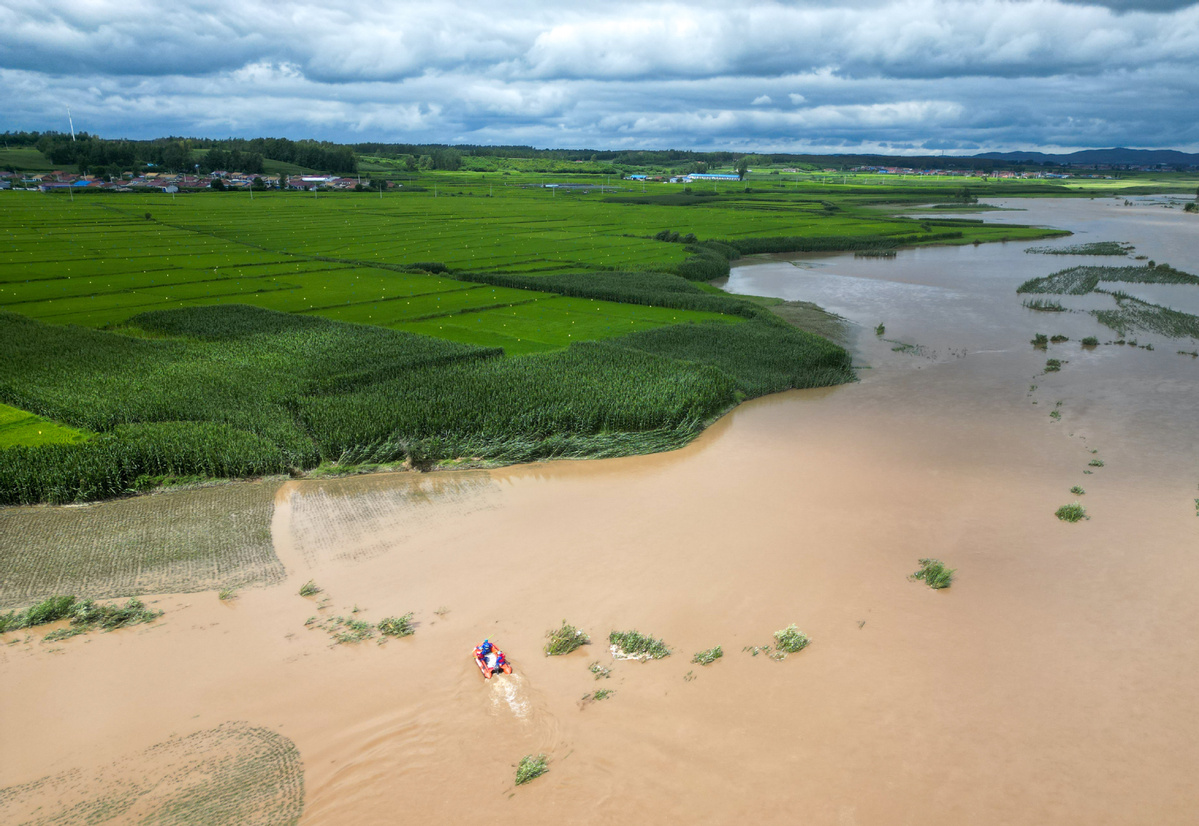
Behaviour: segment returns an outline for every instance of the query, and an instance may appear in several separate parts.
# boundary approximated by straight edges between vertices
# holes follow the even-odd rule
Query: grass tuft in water
[[[1059,507],[1055,513],[1060,520],[1075,523],[1083,519],[1089,519],[1083,506],[1080,503],[1077,502]]]
[[[787,628],[774,632],[775,646],[776,650],[785,654],[796,653],[807,647],[810,643],[809,636],[799,631],[796,625],[791,624]]]
[[[589,672],[593,674],[596,680],[603,678],[610,678],[611,669],[604,666],[598,661],[589,664],[588,668]]]
[[[1062,365],[1062,361],[1058,359],[1048,359],[1044,370],[1046,373],[1060,371]]]
[[[299,592],[299,595],[304,597],[313,596],[318,593],[320,593],[322,589],[318,586],[317,586],[313,580],[310,580],[302,586]]]
[[[545,753],[535,755],[527,755],[521,759],[517,767],[515,782],[518,786],[523,785],[544,774],[548,771],[548,762]]]
[[[545,656],[551,656],[565,655],[590,642],[588,635],[582,631],[568,624],[564,619],[560,628],[546,632],[547,643],[544,647]]]
[[[1045,348],[1048,344],[1048,337],[1044,334],[1038,332],[1030,342],[1035,347]]]
[[[670,656],[671,651],[662,640],[643,635],[634,630],[623,632],[612,631],[609,636],[609,641],[613,648],[613,652],[618,658],[641,659],[658,659]]]
[[[1091,467],[1104,467],[1105,465],[1104,460],[1096,458],[1089,461],[1088,465]]]
[[[706,666],[723,657],[723,653],[721,645],[716,647],[699,652],[694,655],[690,662]]]
[[[1085,495],[1086,491],[1080,485],[1075,485],[1070,488],[1070,493],[1077,495]]]
[[[952,577],[957,569],[947,569],[941,560],[929,558],[918,559],[920,569],[909,576],[913,581],[922,580],[931,588],[938,590],[948,588],[952,583]]]
[[[381,620],[377,625],[379,633],[385,636],[404,637],[413,635],[415,631],[413,620],[414,614],[410,612],[399,617],[388,617]]]
[[[1099,341],[1097,337],[1093,336],[1088,336],[1081,339],[1081,345],[1085,347],[1093,347],[1099,345]]]
[[[876,327],[874,331],[876,335],[880,337],[884,335],[886,329],[884,324],[880,322]]]
[[[218,598],[222,601],[229,601],[237,598],[236,589],[230,588],[219,591]]]

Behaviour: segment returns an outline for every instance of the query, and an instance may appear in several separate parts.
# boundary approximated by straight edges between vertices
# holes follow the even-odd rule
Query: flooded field
[[[1024,254],[1022,244],[901,251],[893,260],[820,255],[745,263],[730,276],[727,290],[816,302],[856,323],[859,384],[775,395],[738,407],[685,450],[645,457],[529,465],[498,470],[286,482],[275,494],[270,531],[284,580],[241,589],[231,601],[210,592],[152,598],[165,615],[156,624],[43,644],[41,635],[7,634],[0,656],[6,696],[0,716],[0,821],[37,822],[32,810],[77,811],[88,787],[100,796],[118,770],[129,778],[153,777],[213,731],[274,732],[269,754],[298,754],[303,764],[304,823],[617,823],[1008,824],[1189,824],[1199,803],[1199,708],[1193,701],[1199,670],[1199,517],[1199,359],[1177,354],[1197,343],[1138,333],[1137,344],[1080,346],[1079,338],[1118,339],[1087,312],[1038,313],[1023,307],[1017,284],[1068,266],[1132,261]],[[987,213],[987,220],[1051,224],[1077,232],[1052,244],[1126,240],[1151,259],[1199,271],[1199,221],[1178,211],[1112,200],[1005,202],[1028,211]],[[372,622],[413,611],[417,625],[413,637],[337,644],[322,626],[338,616]],[[665,640],[675,654],[657,662],[614,661],[605,642],[610,631],[635,629]],[[508,652],[516,674],[484,683],[469,653],[486,636]],[[544,634],[565,620],[590,633],[593,643],[565,657],[543,657]],[[813,642],[781,662],[747,652],[794,622]],[[958,569],[952,588],[937,592],[907,578],[926,556]],[[1127,293],[1199,310],[1186,288],[1125,284]],[[513,786],[517,761],[545,752],[550,771],[527,786]],[[1053,511],[1077,499],[1091,518],[1067,525]],[[725,656],[707,667],[691,663],[692,654],[720,644]],[[1068,309],[1093,310],[1110,297],[1062,297]],[[1038,350],[1028,343],[1037,332],[1070,339]],[[283,792],[254,804],[287,810]],[[604,680],[587,669],[595,661],[612,671]],[[308,580],[322,590],[298,596]]]

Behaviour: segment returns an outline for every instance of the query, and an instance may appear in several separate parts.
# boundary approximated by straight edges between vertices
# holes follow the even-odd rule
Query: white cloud
[[[822,140],[827,146],[901,145],[919,148],[927,140],[1011,146],[1074,140],[1095,143],[1199,145],[1193,102],[1199,94],[1199,6],[1170,0],[1090,2],[1041,0],[872,0],[852,5],[814,0],[756,0],[736,6],[704,0],[689,3],[616,0],[595,8],[515,0],[502,8],[421,0],[269,3],[263,0],[6,0],[0,7],[0,81],[4,82],[6,128],[54,129],[66,103],[88,130],[105,134],[261,134],[410,141],[517,142],[541,145],[784,146]],[[799,108],[780,112],[776,100]]]

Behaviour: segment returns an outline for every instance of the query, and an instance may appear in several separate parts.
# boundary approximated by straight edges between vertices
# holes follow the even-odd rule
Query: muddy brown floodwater
[[[221,603],[215,593],[158,596],[162,620],[132,630],[1,648],[0,789],[73,769],[96,770],[167,740],[235,721],[279,733],[294,742],[304,763],[304,824],[497,823],[1062,824],[1193,824],[1199,807],[1199,620],[1198,359],[1176,354],[1196,344],[1141,334],[1138,345],[1079,347],[1080,336],[1116,337],[1083,312],[1040,314],[1022,308],[1016,284],[1072,264],[1122,261],[1023,254],[1024,243],[902,251],[893,261],[833,256],[751,262],[734,270],[727,289],[814,301],[858,322],[859,384],[771,396],[736,408],[689,447],[669,454],[599,461],[550,462],[498,470],[289,482],[277,492],[272,535],[288,579]],[[1094,240],[1132,241],[1141,253],[1189,271],[1199,268],[1199,221],[1178,211],[1114,200],[1009,202],[1028,211],[987,214],[987,219],[1042,223],[1076,230],[1062,245]],[[415,611],[417,634],[406,639],[338,645],[306,619],[352,613],[370,620]],[[634,628],[664,639],[676,652],[661,662],[611,661],[607,632]],[[813,639],[809,648],[780,662],[743,652],[793,622]],[[545,632],[565,619],[590,633],[594,643],[563,658],[541,656]],[[469,655],[484,636],[504,647],[517,671],[484,684]],[[958,569],[952,589],[936,592],[907,578],[924,556]],[[524,754],[546,753],[549,774],[516,789],[513,767]],[[1067,525],[1053,511],[1078,499],[1092,518]],[[691,654],[720,644],[725,656],[707,668],[690,663]],[[1071,337],[1043,352],[1028,345],[1035,331]],[[296,593],[311,578],[324,590],[310,599]],[[589,662],[611,666],[610,679],[594,680]],[[1076,310],[1097,306],[1090,296],[1062,301]],[[1042,373],[1048,356],[1065,362],[1060,373]],[[582,699],[601,687],[614,692],[601,702]]]

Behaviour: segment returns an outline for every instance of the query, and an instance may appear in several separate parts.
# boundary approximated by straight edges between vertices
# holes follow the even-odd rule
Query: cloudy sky
[[[1173,0],[902,0],[745,2],[608,0],[585,10],[582,4],[525,0],[485,3],[408,0],[330,0],[318,3],[255,0],[0,0],[0,130],[67,130],[67,106],[77,128],[107,137],[147,138],[165,135],[314,137],[342,142],[373,141],[508,144],[578,148],[653,148],[910,153],[1127,146],[1199,150],[1199,3]]]

